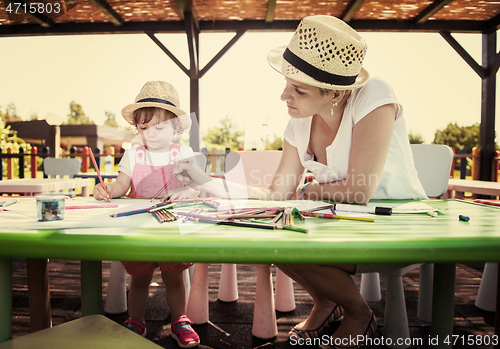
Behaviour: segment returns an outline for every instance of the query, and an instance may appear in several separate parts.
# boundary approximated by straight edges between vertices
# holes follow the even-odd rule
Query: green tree
[[[7,122],[22,121],[22,118],[18,115],[17,114],[17,109],[14,103],[10,103],[6,108],[6,110],[4,114],[0,109],[0,117],[5,124]]]
[[[236,150],[244,145],[242,140],[243,132],[238,129],[238,125],[230,117],[226,116],[225,118],[220,120],[221,127],[215,127],[211,128],[207,131],[203,137],[204,142],[208,145],[222,146],[220,148],[229,148],[232,150]]]
[[[62,124],[68,125],[87,124],[95,124],[84,112],[82,106],[74,101],[73,100],[70,104],[70,114],[69,112],[67,121]]]
[[[409,143],[412,144],[420,144],[424,143],[423,137],[420,133],[414,134],[413,133],[411,130],[409,134],[408,133]]]
[[[17,136],[17,131],[11,130],[10,125],[6,127],[3,118],[0,121],[0,148],[2,152],[6,152],[7,148],[11,148],[13,154],[19,153],[19,149],[22,147],[25,153],[31,151],[31,145],[26,143],[25,141]],[[13,163],[14,177],[19,177],[19,168],[18,164],[20,159],[14,159]],[[3,175],[6,176],[7,174],[7,166],[3,166]],[[25,156],[25,166],[29,164],[29,158]]]
[[[433,143],[436,144],[445,144],[455,149],[456,154],[460,153],[461,149],[464,147],[466,148],[468,153],[472,153],[472,148],[479,146],[479,123],[469,126],[459,126],[455,123],[449,123],[445,129],[436,131]]]
[[[106,119],[103,125],[117,128],[121,128],[116,120],[116,117],[114,113],[106,111],[105,112],[105,117]]]

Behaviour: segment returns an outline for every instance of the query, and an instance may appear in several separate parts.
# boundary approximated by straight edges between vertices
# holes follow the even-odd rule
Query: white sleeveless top
[[[352,133],[354,125],[372,111],[381,106],[388,104],[396,104],[398,108],[398,113],[394,124],[394,128],[389,151],[384,169],[377,188],[371,199],[423,199],[427,198],[420,182],[413,162],[413,158],[406,131],[406,126],[402,108],[398,102],[390,85],[378,78],[372,78],[366,85],[353,91],[347,101],[344,112],[338,132],[332,143],[326,148],[327,156],[327,165],[314,161],[313,157],[307,153],[313,117],[299,119],[291,118],[284,133],[284,139],[297,149],[302,165],[307,169],[314,173],[316,180],[320,183],[328,183],[341,180],[369,181],[369,178],[362,179],[348,173],[348,166],[352,140]]]

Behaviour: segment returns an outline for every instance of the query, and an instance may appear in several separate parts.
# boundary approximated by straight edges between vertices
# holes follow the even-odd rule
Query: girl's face
[[[316,114],[325,115],[329,115],[332,105],[332,97],[331,93],[326,95],[322,94],[319,88],[314,86],[308,85],[285,77],[286,81],[286,86],[281,96],[281,100],[287,102],[288,111],[289,115],[294,118],[304,118],[312,116]]]
[[[169,151],[172,144],[172,138],[175,132],[171,122],[174,120],[161,121],[160,117],[155,114],[153,118],[147,123],[141,123],[137,124],[137,128],[139,132],[142,137],[144,143],[149,151],[154,152],[165,152]]]

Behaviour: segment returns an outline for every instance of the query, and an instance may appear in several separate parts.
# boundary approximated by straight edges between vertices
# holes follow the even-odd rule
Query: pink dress
[[[144,146],[140,146],[137,150],[136,155],[136,159],[132,175],[132,180],[131,191],[128,197],[135,198],[148,198],[164,196],[164,185],[172,178],[174,166],[171,162],[178,157],[180,153],[180,146],[173,143],[170,151],[171,163],[165,166],[152,166],[147,164],[146,158],[146,150]],[[162,272],[183,271],[189,267],[194,263],[168,263],[146,262],[122,262],[125,268],[130,275],[138,276],[152,273],[159,266]],[[169,190],[183,187],[178,180],[175,179],[167,185]]]

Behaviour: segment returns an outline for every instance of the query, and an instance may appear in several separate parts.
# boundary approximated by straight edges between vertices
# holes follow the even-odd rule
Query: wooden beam
[[[347,23],[351,21],[351,20],[364,2],[364,0],[351,0],[344,10],[340,17],[343,21],[347,22]]]
[[[166,53],[169,57],[185,74],[189,76],[189,71],[175,56],[172,52],[168,50],[168,48],[161,43],[152,32],[146,32],[146,33],[159,47],[161,49]]]
[[[124,22],[120,15],[112,8],[106,0],[88,0],[88,2],[92,4],[100,10],[108,19],[108,20],[116,26],[121,26]]]
[[[497,53],[493,64],[488,70],[488,74],[487,75],[491,77],[497,74],[498,71],[500,67],[500,53]]]
[[[480,135],[479,143],[480,147],[480,170],[479,172],[480,180],[491,181],[492,179],[493,161],[496,149],[495,142],[495,110],[496,88],[496,75],[483,77],[481,84],[481,112]],[[496,32],[482,34],[482,58],[483,66],[487,69],[495,64],[497,55],[496,50],[497,40],[497,36]]]
[[[498,31],[496,30],[500,29],[500,14],[497,15],[486,22],[485,27],[486,25],[486,29],[485,32]]]
[[[185,20],[185,13],[191,13],[191,15],[194,25],[197,30],[200,30],[200,25],[198,21],[198,17],[196,13],[196,11],[192,2],[192,0],[176,0],[177,6],[179,10],[180,14],[182,20]]]
[[[483,80],[487,76],[487,72],[485,68],[479,65],[474,59],[453,37],[449,32],[441,31],[440,34],[471,67]]]
[[[199,89],[199,81],[200,77],[199,64],[199,29],[196,28],[194,18],[192,12],[184,12],[184,24],[187,38],[190,62],[189,77],[190,75],[190,110],[192,121],[192,125],[190,131],[190,147],[195,151],[200,151],[200,141],[201,137],[200,132],[200,128]]]
[[[200,79],[222,56],[241,38],[241,36],[246,32],[244,31],[238,31],[232,39],[218,52],[206,66],[202,68],[199,75]]]
[[[268,23],[270,23],[274,21],[274,15],[276,4],[276,0],[268,0],[265,22]]]
[[[44,14],[37,11],[33,13],[30,12],[30,4],[24,1],[12,0],[6,0],[5,3],[10,3],[14,9],[18,14],[18,10],[22,10],[25,15],[33,20],[41,26],[45,28],[49,28],[54,26],[55,22],[49,17]],[[36,10],[36,3],[35,8]]]
[[[125,22],[120,26],[116,26],[109,22],[79,23],[59,23],[52,27],[44,27],[32,24],[12,25],[0,25],[0,37],[38,36],[55,35],[96,34],[141,34],[145,32],[164,33],[185,33],[185,28],[182,21],[160,21],[156,22]],[[357,31],[384,32],[438,32],[443,31],[463,33],[484,33],[488,28],[485,21],[464,21],[436,20],[428,21],[416,27],[411,20],[378,20],[352,19],[348,24]],[[301,20],[275,20],[271,23],[267,23],[263,20],[253,20],[231,21],[199,21],[200,32],[236,32],[240,30],[253,31],[294,31]]]
[[[432,3],[432,4],[428,6],[415,17],[413,21],[415,25],[419,25],[427,21],[431,17],[438,12],[444,7],[448,4],[454,0],[437,0]]]

